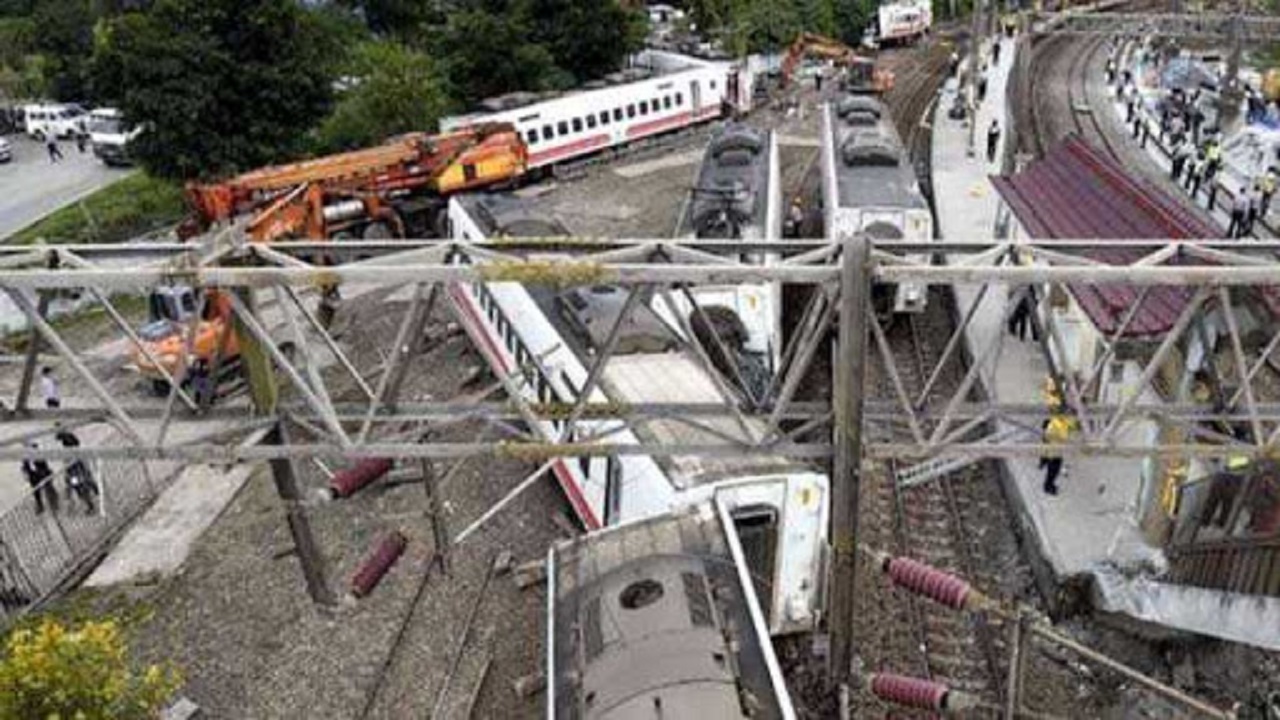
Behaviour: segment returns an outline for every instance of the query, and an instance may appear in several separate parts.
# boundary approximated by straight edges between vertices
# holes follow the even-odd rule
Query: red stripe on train
[[[463,321],[470,334],[480,344],[482,353],[489,358],[491,366],[500,367],[505,375],[509,373],[511,366],[506,360],[498,344],[488,331],[488,324],[484,321],[471,296],[467,291],[455,283],[449,286],[449,292],[456,306],[461,308],[464,316]],[[589,531],[603,526],[591,508],[578,484],[563,459],[557,459],[552,467],[552,471],[559,485],[569,500],[580,520]]]
[[[574,153],[583,152],[607,145],[610,139],[609,134],[601,134],[585,138],[543,151],[529,154],[529,165],[537,165],[563,158]]]

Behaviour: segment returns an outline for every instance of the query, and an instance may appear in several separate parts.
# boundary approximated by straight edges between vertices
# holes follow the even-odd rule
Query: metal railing
[[[39,487],[24,493],[20,501],[0,514],[0,625],[38,606],[62,588],[99,553],[116,534],[149,505],[174,476],[173,472],[163,476],[152,462],[131,460],[101,460],[88,464],[97,493],[74,491],[68,480],[66,466],[61,467]]]
[[[1181,584],[1240,593],[1280,597],[1280,488],[1269,469],[1245,475],[1217,474],[1185,490],[1184,511],[1166,551],[1170,566],[1170,579]]]

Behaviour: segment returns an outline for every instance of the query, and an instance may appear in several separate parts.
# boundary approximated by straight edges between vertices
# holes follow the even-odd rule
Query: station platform
[[[1044,596],[1054,605],[1063,598],[1062,589],[1088,589],[1088,601],[1099,611],[1131,621],[1136,629],[1197,633],[1280,650],[1280,633],[1257,633],[1257,627],[1280,627],[1280,603],[1273,599],[1207,590],[1160,581],[1166,565],[1162,550],[1147,543],[1139,528],[1140,506],[1149,489],[1143,487],[1144,459],[1093,457],[1067,460],[1058,483],[1061,492],[1051,496],[1043,490],[1044,472],[1035,458],[1000,461],[1007,494],[1014,506]],[[1005,40],[1000,63],[989,66],[987,99],[978,109],[972,151],[968,124],[937,113],[932,134],[933,183],[942,242],[995,238],[1000,198],[989,178],[998,173],[1011,118],[1006,100],[1009,74],[1015,63],[1014,43]],[[985,358],[978,377],[990,400],[1012,403],[1043,403],[1042,388],[1050,370],[1036,342],[1018,340],[1005,330],[1009,288],[991,288],[983,298],[964,338],[971,358]],[[980,293],[980,285],[955,287],[957,306],[962,316]],[[997,435],[1039,440],[1036,430],[1003,424],[993,429]],[[1131,423],[1126,443],[1140,444],[1155,433],[1149,423]],[[995,119],[1002,131],[994,162],[987,161],[987,130]],[[953,90],[943,92],[938,108],[949,108],[955,99]],[[1141,401],[1160,402],[1149,389]]]
[[[1161,552],[1145,544],[1136,522],[1142,463],[1131,459],[1088,458],[1066,461],[1056,497],[1043,492],[1044,473],[1035,459],[1017,459],[1003,462],[1013,501],[1024,522],[1028,540],[1059,584],[1106,569],[1129,569],[1162,565]],[[951,106],[955,91],[943,91],[933,129],[932,163],[934,192],[943,242],[993,238],[1000,199],[988,177],[997,173],[1007,131],[1006,86],[1014,61],[1013,43],[1005,39],[999,63],[989,66],[987,99],[978,107],[973,153],[969,151],[970,132],[966,121],[949,119],[942,110]],[[979,306],[966,339],[972,359],[982,357],[987,347],[994,345],[980,374],[987,396],[994,401],[1031,403],[1042,402],[1041,389],[1050,370],[1036,343],[1022,342],[1004,331],[1009,289],[990,289]],[[987,131],[994,119],[1000,125],[1001,135],[994,162],[987,162]],[[957,305],[963,314],[978,294],[980,286],[956,286]],[[1026,429],[1009,427],[996,431],[1029,433]],[[1141,433],[1143,428],[1136,426],[1130,432]]]

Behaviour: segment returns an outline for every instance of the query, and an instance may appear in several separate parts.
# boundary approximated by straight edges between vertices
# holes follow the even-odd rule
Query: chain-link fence
[[[73,462],[49,464],[53,474],[23,496],[20,501],[0,514],[0,624],[7,622],[56,590],[102,548],[103,544],[150,503],[174,473],[149,462],[124,460],[83,463],[86,473],[71,469]]]

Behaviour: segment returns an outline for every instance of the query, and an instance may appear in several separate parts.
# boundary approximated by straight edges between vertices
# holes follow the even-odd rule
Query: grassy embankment
[[[89,195],[80,201],[62,208],[16,233],[10,241],[16,244],[30,244],[40,241],[52,244],[75,244],[121,242],[175,223],[181,219],[185,211],[181,187],[173,182],[155,179],[141,172],[130,175]]]

